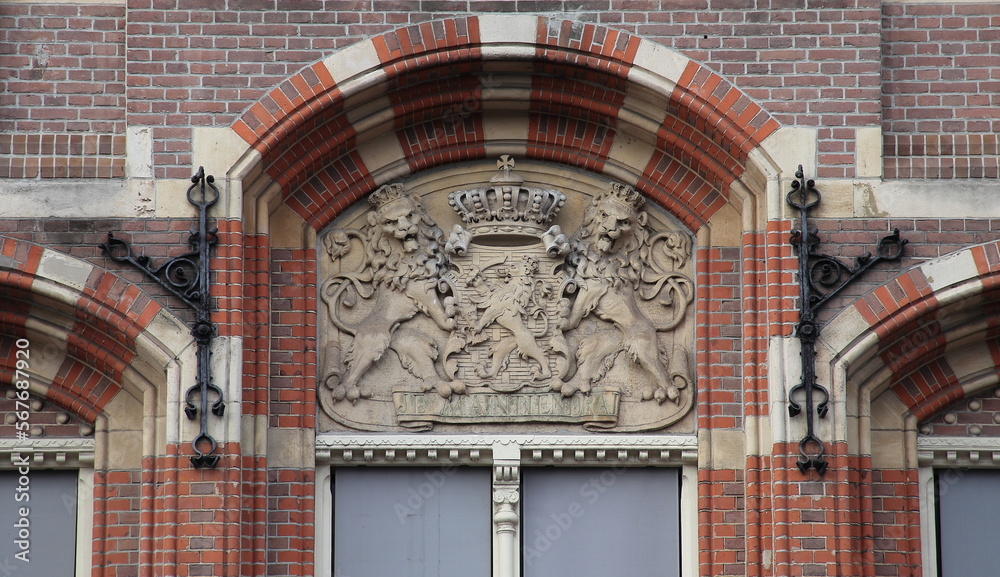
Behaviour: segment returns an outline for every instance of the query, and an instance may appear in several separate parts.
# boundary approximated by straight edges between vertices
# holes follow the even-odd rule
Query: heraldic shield
[[[662,430],[687,416],[695,398],[689,357],[694,324],[688,311],[694,295],[689,233],[668,228],[668,216],[649,217],[640,194],[625,184],[609,183],[604,192],[577,201],[576,219],[559,216],[568,199],[562,191],[526,186],[509,156],[498,161],[499,171],[486,186],[454,191],[446,195],[451,214],[433,214],[426,207],[444,204],[407,192],[401,183],[382,186],[369,197],[370,210],[353,218],[352,226],[335,228],[321,236],[320,295],[326,313],[320,327],[322,349],[319,387],[322,430],[462,430],[476,423],[476,431]],[[568,236],[562,230],[571,219],[577,231]],[[453,223],[447,237],[437,222]]]

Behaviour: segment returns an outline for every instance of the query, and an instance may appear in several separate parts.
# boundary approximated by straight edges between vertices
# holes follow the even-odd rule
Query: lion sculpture
[[[690,240],[683,233],[671,232],[651,236],[646,226],[648,215],[642,210],[643,198],[637,191],[623,184],[613,183],[608,192],[595,197],[585,212],[583,225],[575,237],[569,260],[576,289],[576,299],[564,301],[561,329],[574,330],[587,316],[592,315],[614,328],[580,336],[576,352],[579,364],[573,381],[554,384],[566,396],[578,391],[589,392],[592,384],[601,379],[623,353],[626,358],[649,374],[651,384],[642,391],[642,399],[677,402],[680,388],[688,386],[690,378],[685,372],[670,370],[667,355],[660,349],[658,333],[678,327],[693,296],[692,282],[686,276],[673,270],[684,264],[690,251]],[[641,309],[639,299],[650,300],[658,297],[665,309],[663,316],[655,315],[655,322]]]
[[[343,230],[333,231],[324,238],[324,245],[332,261],[337,262],[360,242],[365,248],[364,264],[353,272],[339,272],[323,283],[320,293],[328,308],[329,317],[334,326],[353,337],[341,362],[336,350],[328,351],[327,372],[323,380],[334,402],[346,399],[352,402],[374,396],[370,387],[361,385],[362,378],[383,356],[388,349],[394,351],[403,367],[420,380],[444,397],[465,391],[461,381],[441,379],[434,367],[438,354],[436,340],[422,331],[408,327],[406,323],[419,314],[426,315],[441,329],[450,332],[454,327],[454,318],[445,312],[452,298],[442,299],[438,289],[447,261],[443,250],[443,233],[430,218],[416,196],[404,194],[401,184],[382,186],[368,198],[374,209],[368,213],[367,231]],[[360,313],[359,298],[367,304]]]

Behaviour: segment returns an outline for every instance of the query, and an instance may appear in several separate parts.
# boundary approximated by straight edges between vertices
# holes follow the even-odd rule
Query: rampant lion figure
[[[509,354],[516,349],[522,358],[534,360],[538,366],[533,368],[534,379],[548,379],[552,376],[546,352],[537,342],[535,336],[525,323],[524,317],[544,311],[537,301],[537,292],[535,274],[538,270],[538,260],[526,255],[520,262],[512,265],[504,283],[496,287],[478,301],[477,307],[483,309],[482,315],[472,330],[473,334],[481,333],[485,328],[495,323],[509,331],[512,336],[501,338],[497,344],[492,347],[491,363],[480,368],[478,373],[481,378],[494,378],[505,365]]]
[[[686,276],[672,270],[683,265],[690,251],[690,240],[680,232],[661,233],[652,238],[646,226],[648,217],[641,209],[644,200],[636,190],[623,184],[613,183],[608,191],[594,198],[584,215],[584,222],[575,239],[569,260],[577,288],[575,301],[564,300],[563,330],[575,329],[589,314],[611,324],[614,329],[581,336],[576,352],[579,364],[574,385],[566,381],[557,385],[565,396],[580,390],[585,392],[613,366],[621,353],[649,374],[653,385],[643,390],[643,399],[662,403],[666,400],[677,401],[680,389],[688,385],[689,377],[681,371],[671,371],[658,343],[658,331],[671,330],[680,324],[693,295],[692,283]],[[655,322],[643,312],[637,299],[650,300],[658,296],[668,315],[662,322]],[[662,253],[653,258],[654,249]]]
[[[346,399],[352,402],[374,396],[369,387],[359,385],[362,378],[390,349],[396,353],[402,366],[423,382],[428,383],[443,397],[466,390],[461,381],[441,379],[436,370],[437,342],[424,332],[407,327],[407,322],[419,314],[427,315],[441,330],[450,331],[454,328],[454,318],[445,312],[451,298],[442,299],[437,290],[447,261],[443,250],[443,233],[430,218],[416,195],[405,195],[401,184],[389,184],[371,194],[369,201],[375,208],[368,215],[367,231],[343,230],[333,231],[324,238],[324,245],[332,261],[336,262],[360,242],[365,248],[364,264],[356,271],[338,273],[323,283],[320,294],[327,306],[330,320],[338,329],[354,336],[342,361],[336,351],[328,351],[328,371],[323,380],[335,402]],[[358,306],[358,298],[368,302],[364,313],[355,313],[355,318],[348,320],[347,315]],[[321,394],[321,402],[329,401]]]

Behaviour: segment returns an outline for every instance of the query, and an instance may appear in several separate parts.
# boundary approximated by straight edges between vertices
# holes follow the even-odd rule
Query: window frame
[[[333,495],[331,490],[332,470],[337,467],[364,466],[461,466],[491,467],[493,488],[492,573],[493,577],[520,577],[522,560],[520,526],[520,467],[667,467],[680,469],[680,526],[681,576],[692,577],[697,575],[698,506],[697,501],[697,438],[693,435],[554,435],[372,434],[368,435],[327,433],[316,436],[315,520],[315,576],[320,577],[335,577],[332,564]],[[515,525],[509,524],[510,512],[518,518]]]
[[[925,577],[939,577],[938,536],[936,469],[1000,469],[1000,438],[933,436],[917,436],[916,445],[920,508],[922,563]]]
[[[91,438],[32,438],[27,440],[7,439],[0,439],[0,470],[9,471],[18,469],[18,464],[15,460],[18,454],[29,454],[31,471],[50,470],[77,470],[77,502],[75,564],[74,574],[78,577],[90,577],[93,567],[92,559],[93,547],[93,512],[95,440]]]

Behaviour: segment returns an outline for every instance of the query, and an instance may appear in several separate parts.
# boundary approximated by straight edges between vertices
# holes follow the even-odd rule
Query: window
[[[957,574],[966,577],[995,577],[1000,559],[1000,553],[990,539],[1000,528],[1000,521],[995,514],[1000,508],[1000,469],[995,467],[1000,458],[1000,438],[979,437],[919,436],[917,440],[917,450],[920,491],[921,556],[924,577],[950,577]]]
[[[369,576],[408,575],[447,577],[489,577],[491,572],[490,473],[488,468],[423,468],[382,468],[358,467],[334,469],[332,477],[334,511],[333,548],[334,575],[357,577]]]
[[[934,472],[937,502],[939,576],[961,575],[965,577],[994,577],[1000,564],[1000,548],[995,547],[995,536],[1000,534],[1000,518],[997,514],[1000,509],[1000,470],[938,469]]]
[[[93,512],[94,442],[93,438],[43,438],[24,441],[15,439],[0,439],[0,575],[42,575],[55,577],[88,576],[92,573]],[[22,539],[22,528],[27,530],[29,539]],[[28,508],[27,515],[22,515],[22,508]],[[31,564],[21,561],[26,555]],[[29,497],[17,497],[25,493]],[[21,552],[22,558],[14,557]],[[20,521],[25,516],[28,522]]]
[[[527,577],[550,577],[554,575],[572,575],[576,577],[602,577],[619,574],[627,566],[630,577],[675,577],[679,575],[680,559],[679,512],[680,508],[679,473],[677,468],[547,468],[522,468],[522,576]]]
[[[79,472],[69,470],[30,470],[26,476],[15,470],[0,470],[0,519],[4,520],[0,528],[0,559],[6,560],[8,568],[22,566],[33,574],[57,577],[74,575],[76,567],[76,553],[78,538],[78,494]]]
[[[497,440],[478,437],[390,436],[386,439],[351,440],[332,434],[317,438],[317,540],[316,575],[323,577],[382,577],[389,574],[428,577],[549,577],[556,575],[596,577],[619,573],[624,565],[634,577],[675,577],[696,575],[696,447],[694,438],[677,438],[669,445],[621,445],[628,437],[609,438],[605,447],[598,444],[577,445],[580,438],[518,438]]]

